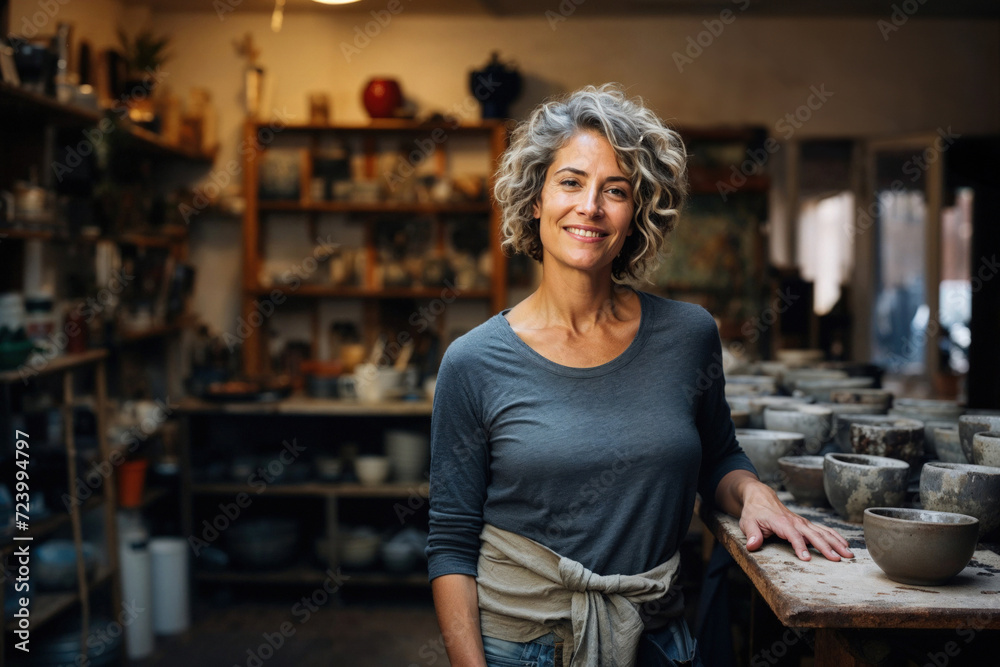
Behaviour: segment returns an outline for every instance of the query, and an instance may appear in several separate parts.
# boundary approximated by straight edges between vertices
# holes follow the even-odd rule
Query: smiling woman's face
[[[599,133],[584,131],[576,134],[558,151],[546,174],[546,179],[538,200],[534,206],[534,217],[539,219],[539,230],[543,253],[543,265],[550,268],[554,264],[587,272],[610,271],[611,264],[632,231],[633,199],[631,182],[621,170],[611,144]]]

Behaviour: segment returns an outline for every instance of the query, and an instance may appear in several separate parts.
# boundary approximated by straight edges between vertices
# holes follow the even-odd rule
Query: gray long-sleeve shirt
[[[641,323],[632,344],[614,360],[593,368],[572,368],[549,361],[518,338],[502,312],[455,341],[446,351],[438,377],[432,415],[429,578],[451,573],[476,575],[483,522],[530,538],[600,574],[639,574],[672,557],[690,522],[697,490],[710,502],[721,477],[735,469],[755,470],[737,443],[724,392],[720,341],[714,321],[702,307],[640,293]]]

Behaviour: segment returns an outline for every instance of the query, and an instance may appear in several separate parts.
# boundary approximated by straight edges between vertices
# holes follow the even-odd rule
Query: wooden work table
[[[843,522],[832,509],[810,508],[795,504],[787,493],[780,493],[780,498],[793,510],[812,521],[836,528],[848,541],[855,558],[833,563],[814,550],[811,561],[799,561],[788,543],[774,539],[767,540],[761,549],[751,553],[745,547],[745,538],[735,518],[716,512],[704,517],[707,525],[748,577],[759,594],[785,627],[815,629],[815,663],[816,667],[875,664],[857,656],[851,636],[853,630],[923,629],[979,631],[1000,629],[1000,556],[995,545],[979,545],[969,565],[946,586],[903,585],[890,580],[874,562],[866,549],[862,525]]]

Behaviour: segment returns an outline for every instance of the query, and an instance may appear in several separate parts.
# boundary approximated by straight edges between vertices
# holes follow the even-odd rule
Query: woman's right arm
[[[486,667],[479,620],[478,597],[476,579],[470,575],[458,574],[450,574],[437,577],[432,582],[432,589],[438,620],[446,650],[452,667]]]

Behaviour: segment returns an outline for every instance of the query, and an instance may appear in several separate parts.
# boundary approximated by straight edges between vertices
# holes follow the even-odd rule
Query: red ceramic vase
[[[362,98],[365,109],[372,118],[391,118],[395,116],[395,112],[402,104],[402,93],[399,83],[393,79],[371,79],[364,90]]]

